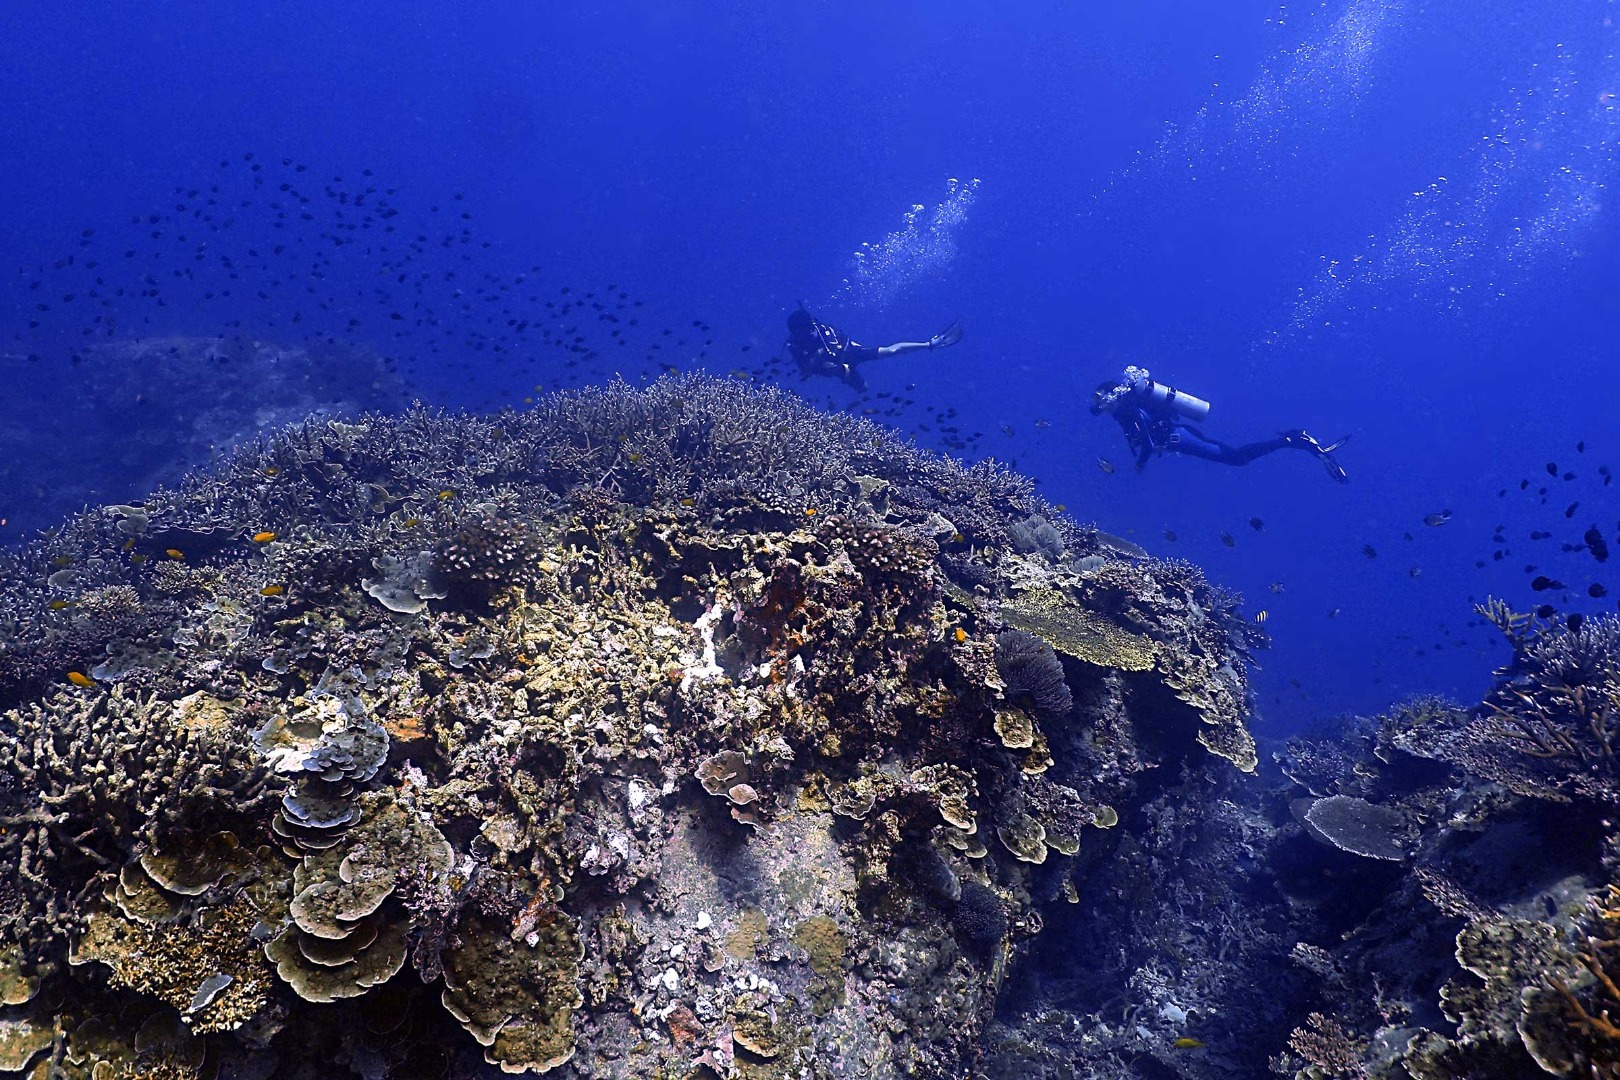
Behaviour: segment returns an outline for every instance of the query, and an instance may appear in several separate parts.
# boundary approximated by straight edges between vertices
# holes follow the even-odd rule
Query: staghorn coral
[[[1306,1019],[1306,1025],[1295,1029],[1289,1038],[1289,1048],[1317,1070],[1316,1076],[1338,1080],[1365,1080],[1369,1075],[1365,1062],[1366,1046],[1357,1041],[1332,1019],[1320,1013],[1311,1013]]]
[[[1573,797],[1620,805],[1620,765],[1616,743],[1620,736],[1620,618],[1600,615],[1573,630],[1561,625],[1525,628],[1515,646],[1519,653],[1513,677],[1485,700],[1485,707],[1478,716],[1442,716],[1396,735],[1393,744],[1416,755],[1433,758],[1503,785],[1518,794],[1564,802]]]

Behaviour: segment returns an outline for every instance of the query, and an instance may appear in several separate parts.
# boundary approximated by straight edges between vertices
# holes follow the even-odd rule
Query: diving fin
[[[951,346],[959,342],[962,337],[962,332],[960,320],[955,320],[947,328],[933,336],[928,342],[930,349],[934,349]]]

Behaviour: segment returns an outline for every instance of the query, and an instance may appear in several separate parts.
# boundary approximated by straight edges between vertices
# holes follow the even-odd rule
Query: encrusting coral
[[[18,1005],[15,1059],[73,1072],[97,1060],[183,1075],[200,1056],[254,1074],[476,1075],[480,1069],[581,1076],[958,1077],[973,1057],[1007,974],[1105,849],[1081,835],[1120,836],[1146,772],[1252,769],[1243,671],[1251,637],[1195,570],[1111,545],[1035,497],[1028,481],[989,463],[969,468],[910,447],[874,425],[731,381],[691,377],[552,395],[528,413],[478,417],[427,412],[306,423],[134,507],[80,515],[0,566],[0,874],[0,950],[49,992]],[[88,631],[71,604],[104,610],[117,633]]]

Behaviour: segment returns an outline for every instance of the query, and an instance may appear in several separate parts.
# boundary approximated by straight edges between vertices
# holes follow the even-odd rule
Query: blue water
[[[375,396],[487,408],[617,373],[639,381],[668,366],[757,373],[838,407],[871,408],[927,445],[1016,462],[1072,513],[1163,554],[1188,558],[1243,594],[1275,638],[1256,676],[1261,731],[1280,732],[1424,691],[1474,699],[1506,652],[1471,614],[1486,594],[1567,614],[1613,609],[1587,588],[1620,578],[1578,546],[1593,523],[1620,549],[1620,503],[1596,469],[1620,461],[1614,345],[1620,265],[1608,195],[1620,172],[1616,8],[1606,1],[1340,0],[1301,6],[1254,2],[966,3],[350,4],[135,2],[78,12],[26,0],[0,8],[0,248],[5,460],[0,466],[0,536],[13,543],[81,502],[137,499],[140,470],[120,472],[129,410],[197,404],[228,382],[236,412],[259,378],[270,410],[288,384],[253,371],[166,370],[162,352],[114,370],[89,342],[225,333],[294,345],[330,338],[374,350],[400,380]],[[1303,455],[1284,453],[1240,469],[1166,457],[1134,473],[1116,427],[1086,414],[1089,389],[1130,361],[1216,403],[1207,429],[1233,443],[1303,425],[1325,440],[1350,432],[1343,488]],[[967,338],[956,348],[871,365],[872,400],[761,365],[781,344],[783,316],[800,299],[864,343],[923,337],[961,317]],[[33,469],[29,448],[83,457],[71,481]],[[1543,573],[1568,587],[1537,593],[1528,583]],[[605,308],[557,312],[586,293]]]

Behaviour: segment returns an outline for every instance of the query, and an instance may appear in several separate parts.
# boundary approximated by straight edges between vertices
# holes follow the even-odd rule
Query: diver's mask
[[[1147,369],[1132,365],[1125,368],[1118,383],[1104,383],[1099,385],[1094,392],[1091,411],[1094,416],[1113,411],[1118,404],[1127,396],[1142,392],[1152,385]]]

